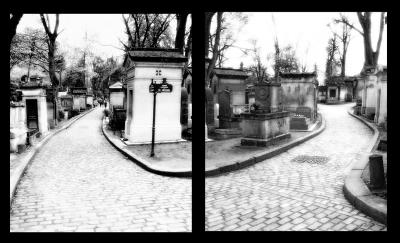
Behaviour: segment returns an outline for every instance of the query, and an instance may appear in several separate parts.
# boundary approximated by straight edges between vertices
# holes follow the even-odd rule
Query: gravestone
[[[290,129],[295,130],[308,130],[309,126],[309,123],[307,118],[303,116],[296,116],[298,115],[291,117],[290,124]]]
[[[181,94],[181,112],[180,121],[182,125],[187,126],[188,122],[188,93],[185,87],[182,87]]]
[[[219,128],[226,129],[232,128],[230,123],[232,114],[231,102],[230,97],[231,99],[231,92],[228,90],[224,90],[219,92],[218,93],[219,115]]]
[[[303,116],[311,119],[312,117],[312,115],[311,108],[302,106],[300,106],[296,108],[296,113],[297,115],[301,115]]]
[[[255,102],[252,106],[249,112],[241,113],[242,121],[241,125],[243,132],[243,137],[241,140],[241,145],[246,146],[260,146],[264,147],[270,145],[276,141],[290,137],[289,128],[290,117],[288,111],[275,111],[278,109],[279,91],[280,83],[264,83],[255,85]],[[270,107],[274,107],[274,111],[272,112]]]
[[[188,106],[188,128],[191,128],[192,126],[192,103],[189,103]]]
[[[255,101],[258,105],[258,112],[261,113],[269,113],[271,110],[271,98],[270,100],[271,90],[270,85],[266,84],[256,84],[255,87]]]
[[[219,104],[217,103],[215,103],[214,108],[214,125],[217,129],[219,126]]]
[[[205,90],[206,98],[206,123],[209,131],[214,129],[214,105],[213,94],[211,89],[207,87]]]

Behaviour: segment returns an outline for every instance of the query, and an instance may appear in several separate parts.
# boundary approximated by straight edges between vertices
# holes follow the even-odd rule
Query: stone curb
[[[173,177],[192,177],[192,171],[169,170],[167,171],[152,165],[147,161],[139,157],[139,156],[124,148],[126,146],[122,141],[109,137],[105,129],[106,127],[105,120],[103,117],[101,127],[102,125],[102,130],[103,134],[110,144],[112,145],[119,151],[139,166],[147,171],[151,172],[158,175]]]
[[[12,205],[12,204],[15,194],[17,186],[31,162],[36,155],[41,149],[50,139],[52,137],[62,131],[68,128],[76,121],[87,114],[94,110],[94,108],[91,109],[81,114],[73,118],[61,127],[54,131],[50,132],[38,143],[32,146],[30,151],[24,156],[21,158],[21,162],[17,167],[14,174],[12,176],[10,173],[10,210]]]
[[[345,181],[343,188],[344,195],[347,200],[356,208],[360,211],[376,220],[381,223],[387,225],[387,201],[379,197],[372,194],[372,193],[364,182],[361,177],[363,171],[368,164],[369,160],[368,153],[359,160],[360,161],[355,161],[352,166],[350,173],[346,176]],[[377,128],[371,123],[363,118],[353,114],[351,109],[347,110],[349,114],[362,122],[367,126],[373,131],[374,135],[368,147],[367,151],[372,152],[378,143],[379,137],[379,132]]]
[[[233,164],[220,167],[213,169],[206,170],[205,175],[207,177],[217,176],[226,173],[234,171],[248,167],[257,163],[273,157],[282,153],[308,140],[318,135],[325,129],[326,125],[325,120],[320,113],[321,119],[321,124],[319,128],[308,135],[297,139],[287,144],[285,144],[271,151],[267,152],[262,152],[245,160],[237,162]]]

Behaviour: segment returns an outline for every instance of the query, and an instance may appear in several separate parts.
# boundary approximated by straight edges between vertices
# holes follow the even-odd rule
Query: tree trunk
[[[190,31],[187,41],[187,43],[185,49],[185,57],[189,58],[191,56],[192,46],[192,29],[191,27]]]
[[[216,31],[215,42],[213,48],[213,55],[210,64],[209,64],[206,76],[206,86],[210,81],[212,72],[213,72],[215,66],[216,60],[218,56],[218,49],[219,45],[221,28],[222,16],[223,12],[218,12],[217,15],[217,27]]]
[[[56,39],[50,38],[50,43],[48,56],[49,60],[49,74],[51,81],[53,89],[53,113],[54,125],[57,125],[58,112],[57,111],[57,91],[56,87],[57,87],[59,82],[58,81],[55,71],[55,60],[54,56],[55,48],[54,46],[55,40]]]
[[[379,38],[376,51],[374,52],[372,47],[371,36],[371,13],[369,12],[365,12],[364,16],[361,12],[358,12],[358,18],[363,30],[364,50],[365,57],[365,61],[364,66],[376,66],[378,61],[380,45],[383,30],[384,26],[383,22],[384,18],[384,13],[381,14],[381,18]]]
[[[209,51],[209,42],[210,30],[212,18],[215,13],[216,12],[206,12],[205,15],[205,38],[204,42],[205,46],[205,57],[208,57]]]
[[[341,70],[341,77],[344,78],[345,76],[345,69],[346,61],[345,54],[342,55],[344,55],[342,59],[341,58],[341,63],[342,67]]]
[[[175,42],[175,48],[182,52],[183,52],[184,48],[184,44],[185,34],[186,25],[188,14],[189,13],[178,13],[177,15],[176,13],[177,23],[177,28]]]

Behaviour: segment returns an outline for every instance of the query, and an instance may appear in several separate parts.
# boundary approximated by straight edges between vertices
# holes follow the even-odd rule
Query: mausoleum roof
[[[215,68],[214,71],[215,75],[219,77],[227,77],[244,78],[244,79],[248,78],[249,75],[243,70],[239,69],[227,68]]]
[[[280,71],[279,76],[282,78],[299,78],[297,79],[303,78],[307,78],[316,77],[316,73],[314,72],[301,72],[281,73]]]
[[[118,81],[113,84],[109,86],[109,89],[122,89],[123,87],[123,83],[120,81]]]
[[[187,57],[186,57],[177,49],[170,49],[150,48],[135,48],[130,51],[129,52],[129,56],[131,60],[136,61],[144,61],[165,62],[185,62],[187,61]]]
[[[42,88],[46,88],[46,87],[42,82],[30,81],[25,83],[20,84],[20,88],[23,89],[29,89]]]

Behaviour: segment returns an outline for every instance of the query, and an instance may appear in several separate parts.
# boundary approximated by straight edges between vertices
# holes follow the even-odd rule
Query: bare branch
[[[45,30],[48,36],[52,35],[51,34],[51,32],[50,32],[47,24],[43,14],[40,14],[40,17]]]
[[[351,28],[355,30],[363,36],[364,34],[364,33],[353,25],[354,24],[349,23],[349,21],[345,19],[338,19],[334,20],[335,22],[336,23],[342,23],[347,25]]]

